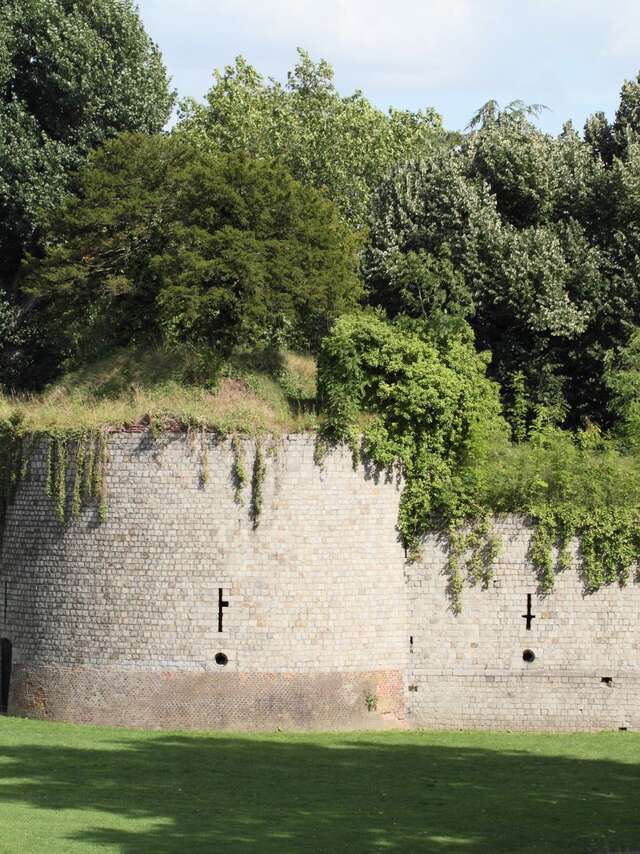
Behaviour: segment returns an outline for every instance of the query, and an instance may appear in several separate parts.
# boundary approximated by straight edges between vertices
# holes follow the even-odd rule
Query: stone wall
[[[266,462],[263,509],[256,526],[250,515],[250,485],[244,487],[241,504],[234,497],[232,446],[209,439],[207,460],[200,437],[168,436],[156,444],[148,434],[119,433],[110,437],[108,475],[109,513],[102,523],[92,503],[64,527],[57,521],[53,500],[45,496],[45,442],[37,448],[30,478],[21,484],[6,526],[0,573],[0,637],[11,640],[13,654],[9,712],[70,721],[173,728],[288,729],[374,728],[397,726],[563,729],[640,728],[640,628],[640,584],[585,595],[577,568],[559,574],[555,592],[543,598],[527,556],[529,530],[516,518],[495,523],[504,545],[489,589],[464,587],[462,613],[454,616],[447,593],[446,549],[436,536],[426,540],[421,561],[407,564],[395,527],[401,484],[352,461],[349,452],[334,450],[318,466],[312,436],[293,436],[265,442]],[[255,445],[246,441],[243,446],[249,481]],[[527,596],[531,594],[531,629],[526,628]],[[525,649],[535,654],[533,663],[522,660]]]
[[[480,585],[464,588],[462,613],[454,616],[447,598],[446,551],[442,543],[430,538],[421,562],[407,568],[408,622],[413,641],[408,671],[407,716],[414,725],[422,727],[575,730],[615,728],[640,729],[640,585],[632,582],[626,587],[610,586],[586,595],[578,566],[557,575],[554,592],[541,596],[536,575],[527,556],[530,531],[520,519],[505,519],[493,524],[503,546],[487,590]],[[527,650],[536,657],[529,663],[522,658]],[[533,618],[527,623],[529,594]]]
[[[216,445],[209,439],[207,483],[202,483],[203,456],[200,437],[194,443],[182,434],[155,444],[148,435],[119,433],[110,439],[107,485],[110,511],[102,524],[93,505],[85,509],[79,519],[62,526],[56,519],[53,500],[45,496],[45,447],[38,448],[30,478],[21,485],[6,528],[1,577],[0,635],[13,641],[13,671],[9,712],[76,721],[174,727],[287,728],[375,727],[401,724],[406,656],[402,555],[392,521],[397,513],[398,485],[354,470],[348,452],[332,453],[320,467],[314,461],[314,441],[308,437],[291,437],[265,446],[267,467],[262,514],[256,527],[250,517],[250,487],[244,487],[241,505],[235,500],[230,442]],[[250,480],[254,446],[247,441],[243,450]],[[219,629],[219,598],[224,602],[222,633]],[[227,664],[216,664],[218,654],[226,656]]]

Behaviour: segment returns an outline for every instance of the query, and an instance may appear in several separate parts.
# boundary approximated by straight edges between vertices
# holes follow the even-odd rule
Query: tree
[[[133,0],[94,0],[90,3],[79,3],[75,0],[4,0],[0,14],[0,282],[13,297],[16,271],[25,250],[34,251],[45,213],[57,205],[69,187],[70,173],[80,166],[88,152],[105,140],[127,130],[153,133],[160,130],[169,118],[173,100],[159,50],[145,32]]]
[[[399,460],[405,477],[398,526],[406,546],[414,549],[421,535],[435,524],[460,522],[479,511],[483,465],[489,441],[506,437],[505,424],[500,414],[498,387],[486,378],[486,357],[476,352],[468,336],[453,335],[437,344],[402,323],[389,323],[380,313],[371,311],[341,317],[323,342],[318,363],[318,396],[326,413],[328,429],[339,439],[357,443],[361,429],[360,413],[369,414],[364,430],[364,450],[379,466],[391,466]]]
[[[241,156],[205,153],[174,137],[123,135],[91,155],[78,180],[78,195],[67,200],[51,220],[45,260],[34,261],[25,288],[40,300],[51,338],[59,343],[55,362],[91,359],[113,348],[158,337],[174,348],[184,344],[226,352],[237,345],[267,344],[285,328],[299,346],[315,348],[335,317],[356,306],[362,290],[357,275],[359,241],[339,217],[334,205],[320,193],[293,180],[282,166]]]
[[[556,140],[534,128],[520,108],[500,112],[495,104],[478,119],[480,126],[457,148],[398,166],[381,187],[374,204],[364,270],[373,301],[395,317],[403,313],[416,318],[430,313],[431,325],[440,325],[432,305],[426,313],[416,296],[419,281],[429,282],[425,261],[446,254],[452,269],[437,270],[439,303],[471,321],[479,348],[492,351],[491,375],[500,381],[507,401],[516,375],[525,393],[529,420],[542,408],[557,420],[578,420],[585,415],[602,417],[607,393],[602,381],[602,357],[616,339],[615,320],[607,315],[607,298],[612,292],[607,255],[594,239],[601,227],[604,166],[568,124]]]
[[[334,87],[332,67],[325,61],[314,63],[306,51],[298,50],[299,60],[284,86],[272,79],[265,80],[243,57],[238,57],[233,65],[214,73],[215,83],[206,96],[205,104],[188,101],[183,104],[183,119],[176,131],[205,148],[227,152],[244,152],[254,157],[280,159],[296,179],[325,191],[352,225],[361,226],[366,222],[371,195],[386,173],[398,162],[424,152],[444,138],[440,117],[431,109],[414,112],[390,109],[386,114],[372,106],[359,90],[343,98]]]

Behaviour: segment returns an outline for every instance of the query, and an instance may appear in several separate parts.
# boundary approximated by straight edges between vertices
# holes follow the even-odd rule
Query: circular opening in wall
[[[534,659],[536,658],[535,654],[532,650],[528,649],[526,649],[523,653],[523,660],[527,663],[531,663],[536,660]]]
[[[228,658],[226,654],[220,652],[215,655],[215,663],[221,666],[224,666],[228,664]]]

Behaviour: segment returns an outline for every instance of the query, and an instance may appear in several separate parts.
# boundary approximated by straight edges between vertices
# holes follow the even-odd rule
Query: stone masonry
[[[408,564],[395,527],[401,484],[390,474],[354,464],[347,450],[332,450],[320,464],[314,458],[314,437],[298,435],[264,441],[266,472],[262,512],[256,523],[251,517],[251,469],[256,447],[249,440],[242,444],[248,478],[239,503],[234,494],[231,442],[176,434],[154,441],[148,433],[119,433],[110,436],[107,478],[109,513],[102,523],[93,502],[64,526],[57,520],[53,500],[45,495],[45,441],[36,448],[29,478],[21,484],[7,521],[0,570],[0,637],[12,642],[9,713],[56,720],[149,727],[256,729],[354,729],[410,726],[539,729],[640,728],[639,612],[640,584],[584,595],[578,568],[559,574],[556,591],[541,598],[527,554],[529,531],[519,519],[496,521],[504,545],[489,589],[465,587],[462,614],[454,615],[447,595],[446,548],[437,536],[426,540],[421,561]],[[525,649],[535,654],[532,663],[522,660]],[[525,620],[530,593],[532,620]]]

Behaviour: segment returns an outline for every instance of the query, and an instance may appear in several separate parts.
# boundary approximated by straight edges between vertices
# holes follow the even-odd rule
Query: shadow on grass
[[[229,737],[218,735],[111,734],[95,747],[84,729],[78,747],[25,744],[0,748],[0,802],[15,802],[46,810],[85,810],[87,829],[70,837],[77,841],[114,847],[125,854],[199,854],[203,852],[267,854],[401,852],[597,852],[640,849],[639,766],[631,763],[535,754],[519,749],[489,749],[468,744],[474,736],[459,736],[464,746],[455,746],[456,736],[411,734],[390,736]],[[92,825],[105,813],[136,820],[136,830],[116,830]]]

